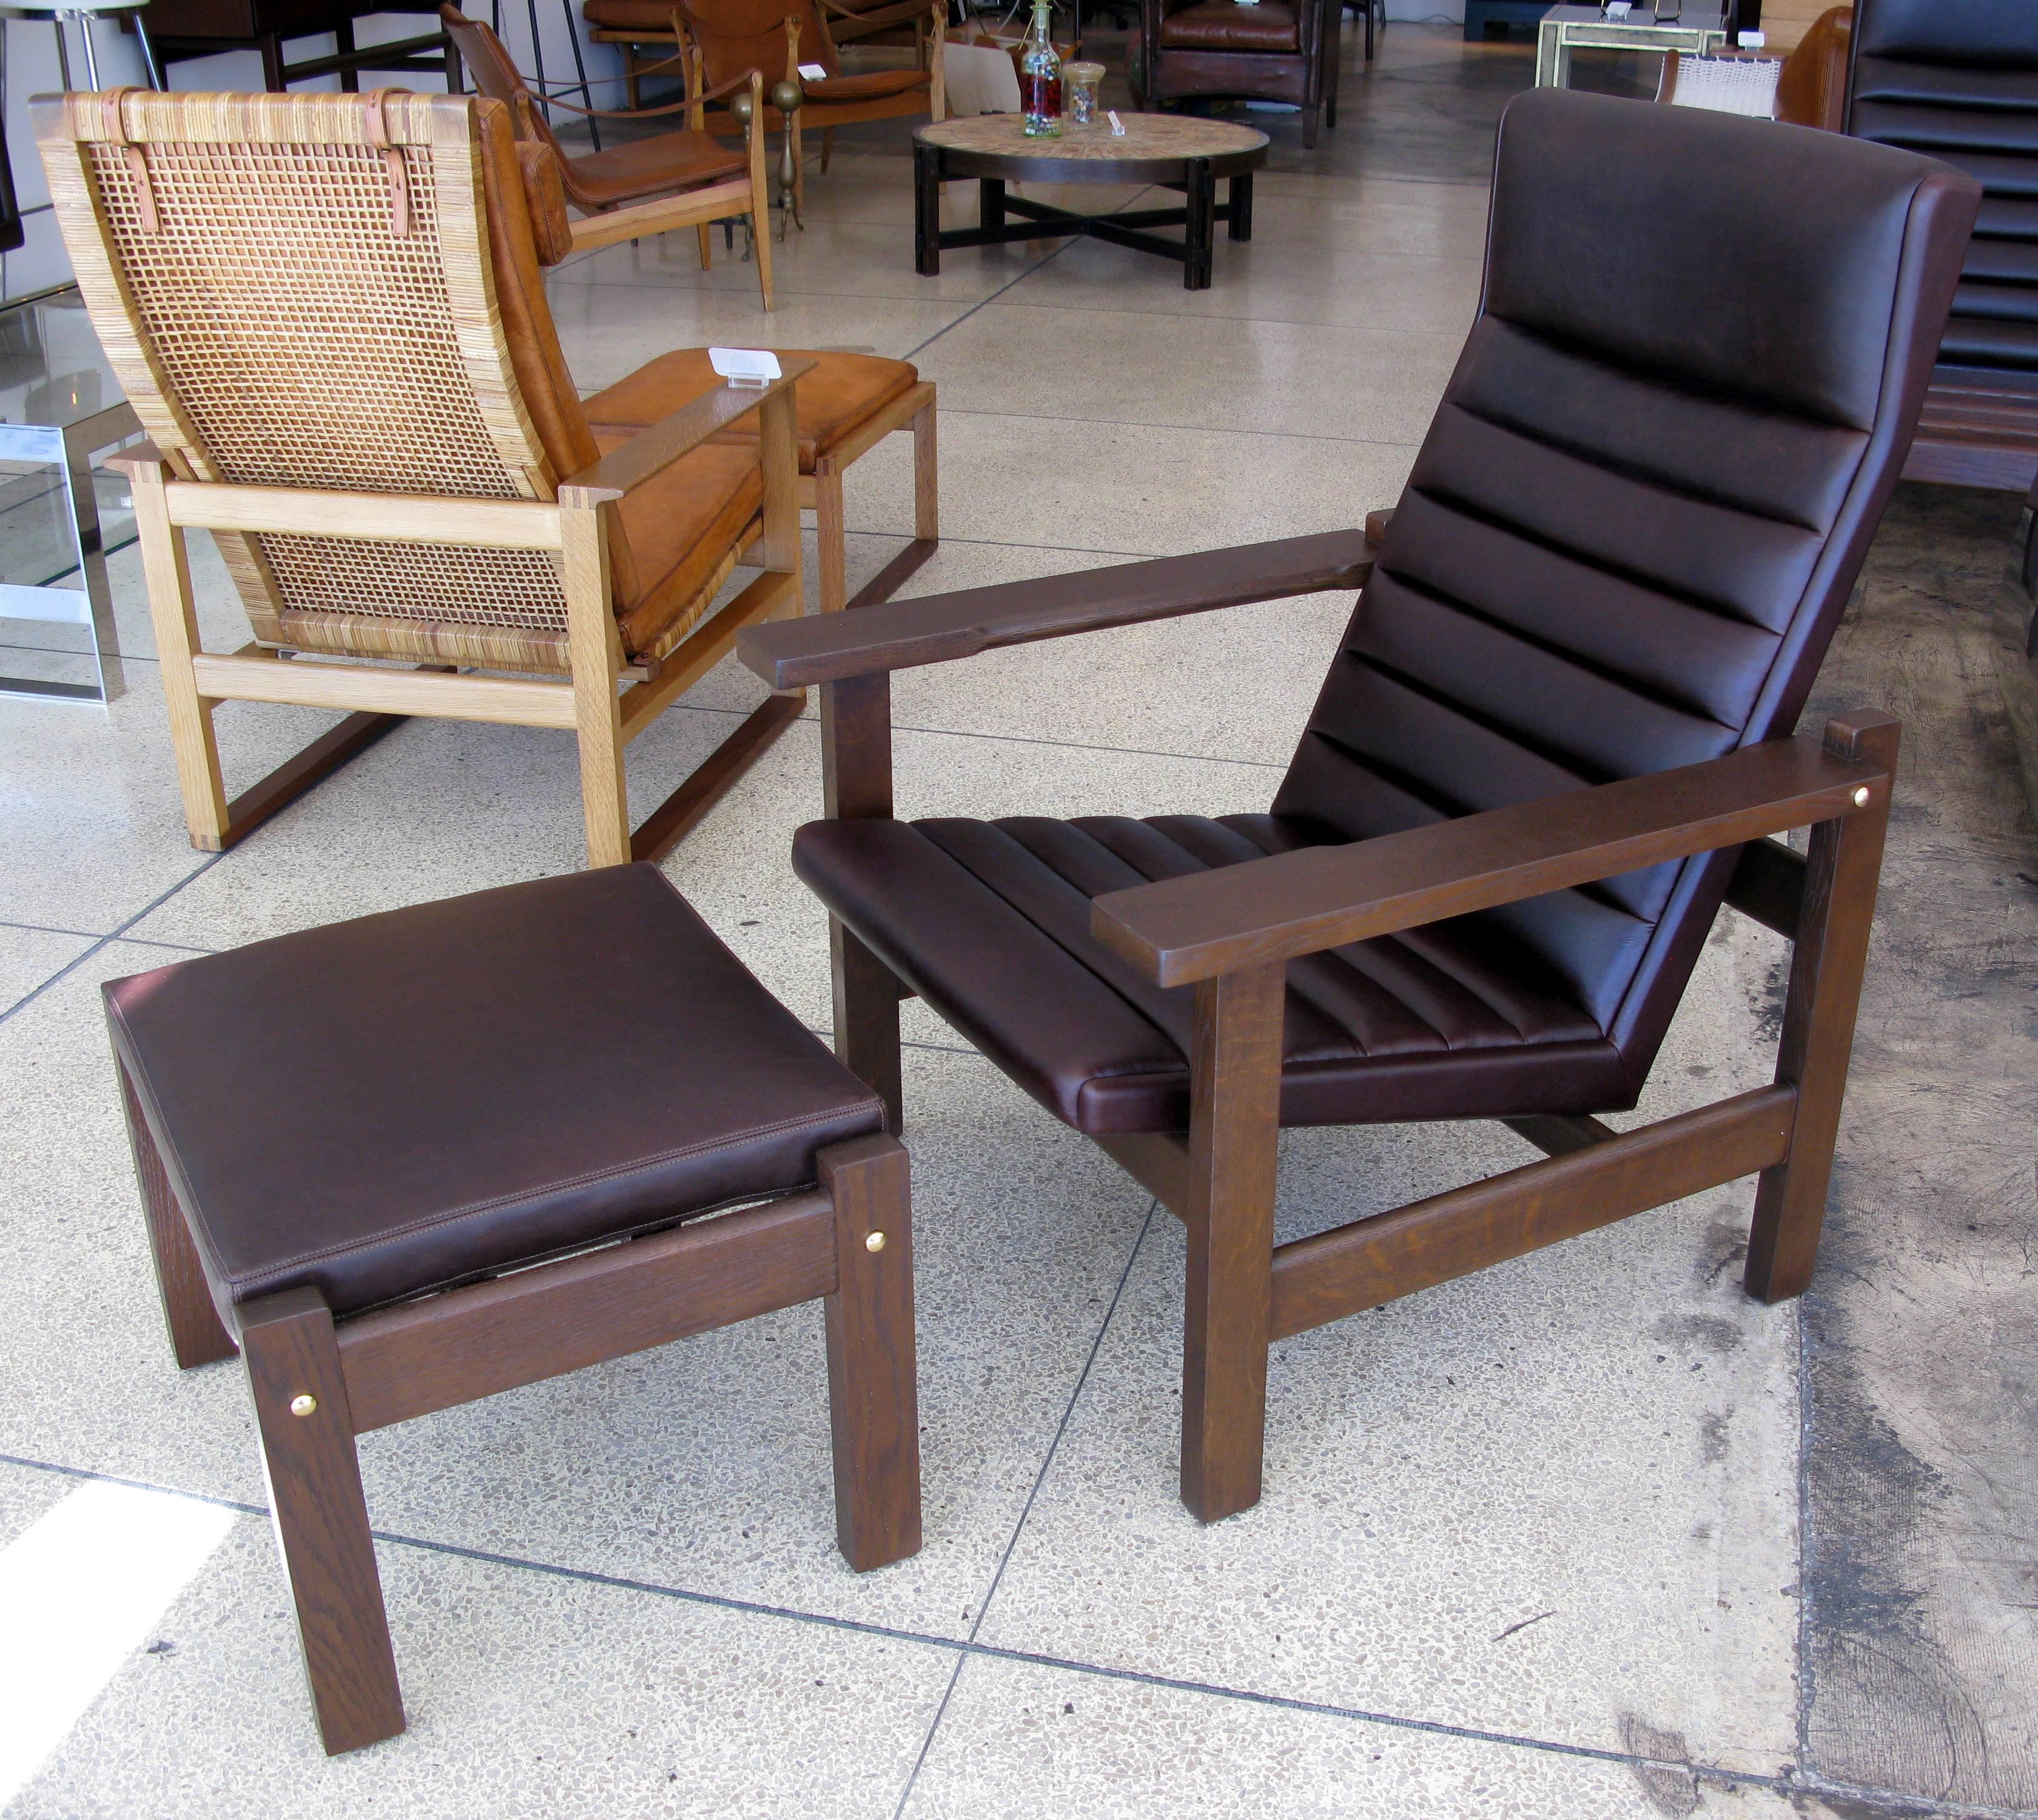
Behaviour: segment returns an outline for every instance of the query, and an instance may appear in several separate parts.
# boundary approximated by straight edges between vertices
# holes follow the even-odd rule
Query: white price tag
[[[714,370],[733,386],[762,388],[782,377],[782,370],[775,354],[769,351],[716,347],[707,350]]]
[[[817,64],[801,64],[797,66],[797,72],[800,76],[809,80],[824,79],[828,75],[825,66]]]

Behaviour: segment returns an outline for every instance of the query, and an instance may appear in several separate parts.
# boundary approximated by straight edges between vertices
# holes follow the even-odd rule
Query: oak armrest
[[[1713,760],[1571,792],[1343,846],[1310,848],[1108,893],[1093,901],[1090,931],[1097,940],[1162,986],[1184,984],[1327,950],[1841,817],[1887,801],[1892,775],[1887,765],[1839,756],[1815,740],[1799,737],[1753,745]],[[1835,730],[1859,733],[1896,724],[1881,715],[1835,722]]]
[[[622,446],[560,483],[558,499],[562,505],[583,509],[620,499],[729,425],[791,385],[818,364],[813,359],[780,356],[781,377],[762,388],[721,385],[639,431]]]
[[[1362,587],[1372,567],[1372,553],[1362,531],[1348,530],[1246,545],[919,598],[745,628],[737,640],[738,658],[775,690],[784,691],[965,658],[985,650],[1290,596]]]

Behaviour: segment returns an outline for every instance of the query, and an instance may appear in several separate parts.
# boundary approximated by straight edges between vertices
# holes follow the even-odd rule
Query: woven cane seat
[[[787,357],[814,360],[816,367],[800,378],[795,389],[796,431],[801,470],[812,474],[820,456],[829,453],[871,416],[919,382],[917,370],[909,362],[873,356],[801,350],[776,350]],[[722,384],[704,348],[676,350],[646,364],[628,377],[583,401],[583,410],[597,438],[627,437]],[[758,430],[755,412],[736,420],[717,442],[754,449]]]
[[[114,1037],[222,1312],[255,1295],[313,1285],[340,1316],[551,1256],[813,1185],[818,1150],[882,1128],[882,1106],[737,960],[653,866],[638,864],[546,879],[313,929],[110,983],[104,992]]]

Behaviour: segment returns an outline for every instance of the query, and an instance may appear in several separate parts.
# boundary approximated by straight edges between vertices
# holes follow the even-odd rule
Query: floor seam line
[[[909,351],[902,358],[910,362],[918,357],[924,350],[1018,284],[1062,255],[1070,243],[1066,241],[1002,286],[975,303],[950,322]]]
[[[1277,1708],[1627,1767],[1680,1771],[1697,1778],[1788,1794],[1828,1792],[1901,1805],[1907,1811],[1955,1820],[2034,1820],[2038,1811],[1955,1803],[1822,1777],[1785,1778],[1695,1761],[1646,1757],[1610,1748],[1565,1742],[1350,1707],[950,1637],[540,1561],[388,1530],[374,1530],[377,1541],[535,1574],[918,1646]],[[252,1517],[268,1518],[268,1507],[114,1473],[0,1452],[0,1465],[188,1498]]]

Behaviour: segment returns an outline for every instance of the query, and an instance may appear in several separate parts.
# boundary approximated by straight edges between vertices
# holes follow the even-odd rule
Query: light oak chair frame
[[[623,772],[627,745],[727,654],[744,626],[803,610],[793,385],[813,362],[790,360],[765,392],[725,386],[696,399],[559,487],[556,502],[337,492],[179,480],[150,443],[123,450],[111,464],[130,478],[184,806],[193,845],[207,851],[226,849],[410,715],[563,729],[576,734],[590,866],[657,858],[692,827],[756,753],[797,716],[803,703],[788,699],[767,703],[633,832]],[[452,673],[437,666],[410,671],[342,662],[286,661],[284,653],[252,643],[225,654],[203,650],[184,537],[194,529],[227,533],[275,533],[545,552],[562,559],[572,673],[570,680]],[[626,664],[612,603],[608,518],[615,504],[735,419],[757,410],[764,494],[761,533],[748,555],[763,571],[653,670]],[[348,719],[231,802],[225,797],[212,711],[227,700],[354,710]]]
[[[1188,1132],[1093,1139],[1185,1224],[1188,1237],[1180,1481],[1184,1503],[1205,1522],[1247,1510],[1260,1498],[1269,1348],[1275,1341],[1756,1172],[1760,1174],[1744,1283],[1765,1303],[1795,1297],[1809,1283],[1825,1206],[1893,784],[1900,729],[1886,716],[1834,719],[1823,738],[1772,740],[1714,760],[1343,846],[1311,848],[1105,894],[1092,904],[1091,935],[1157,985],[1194,988]],[[1623,1132],[1590,1117],[1528,1116],[1502,1120],[1549,1159],[1283,1245],[1274,1243],[1286,965],[1290,960],[1703,852],[1742,847],[1726,901],[1795,943],[1774,1084]],[[831,819],[892,816],[890,673],[1011,645],[1265,600],[1363,586],[1381,518],[1368,534],[1330,533],[900,602],[744,634],[738,656],[773,688],[821,686],[825,809]],[[886,1101],[894,1132],[903,1129],[898,1003],[914,994],[847,927],[830,918],[837,1055]],[[1809,826],[1809,851],[1802,857],[1769,836]]]

